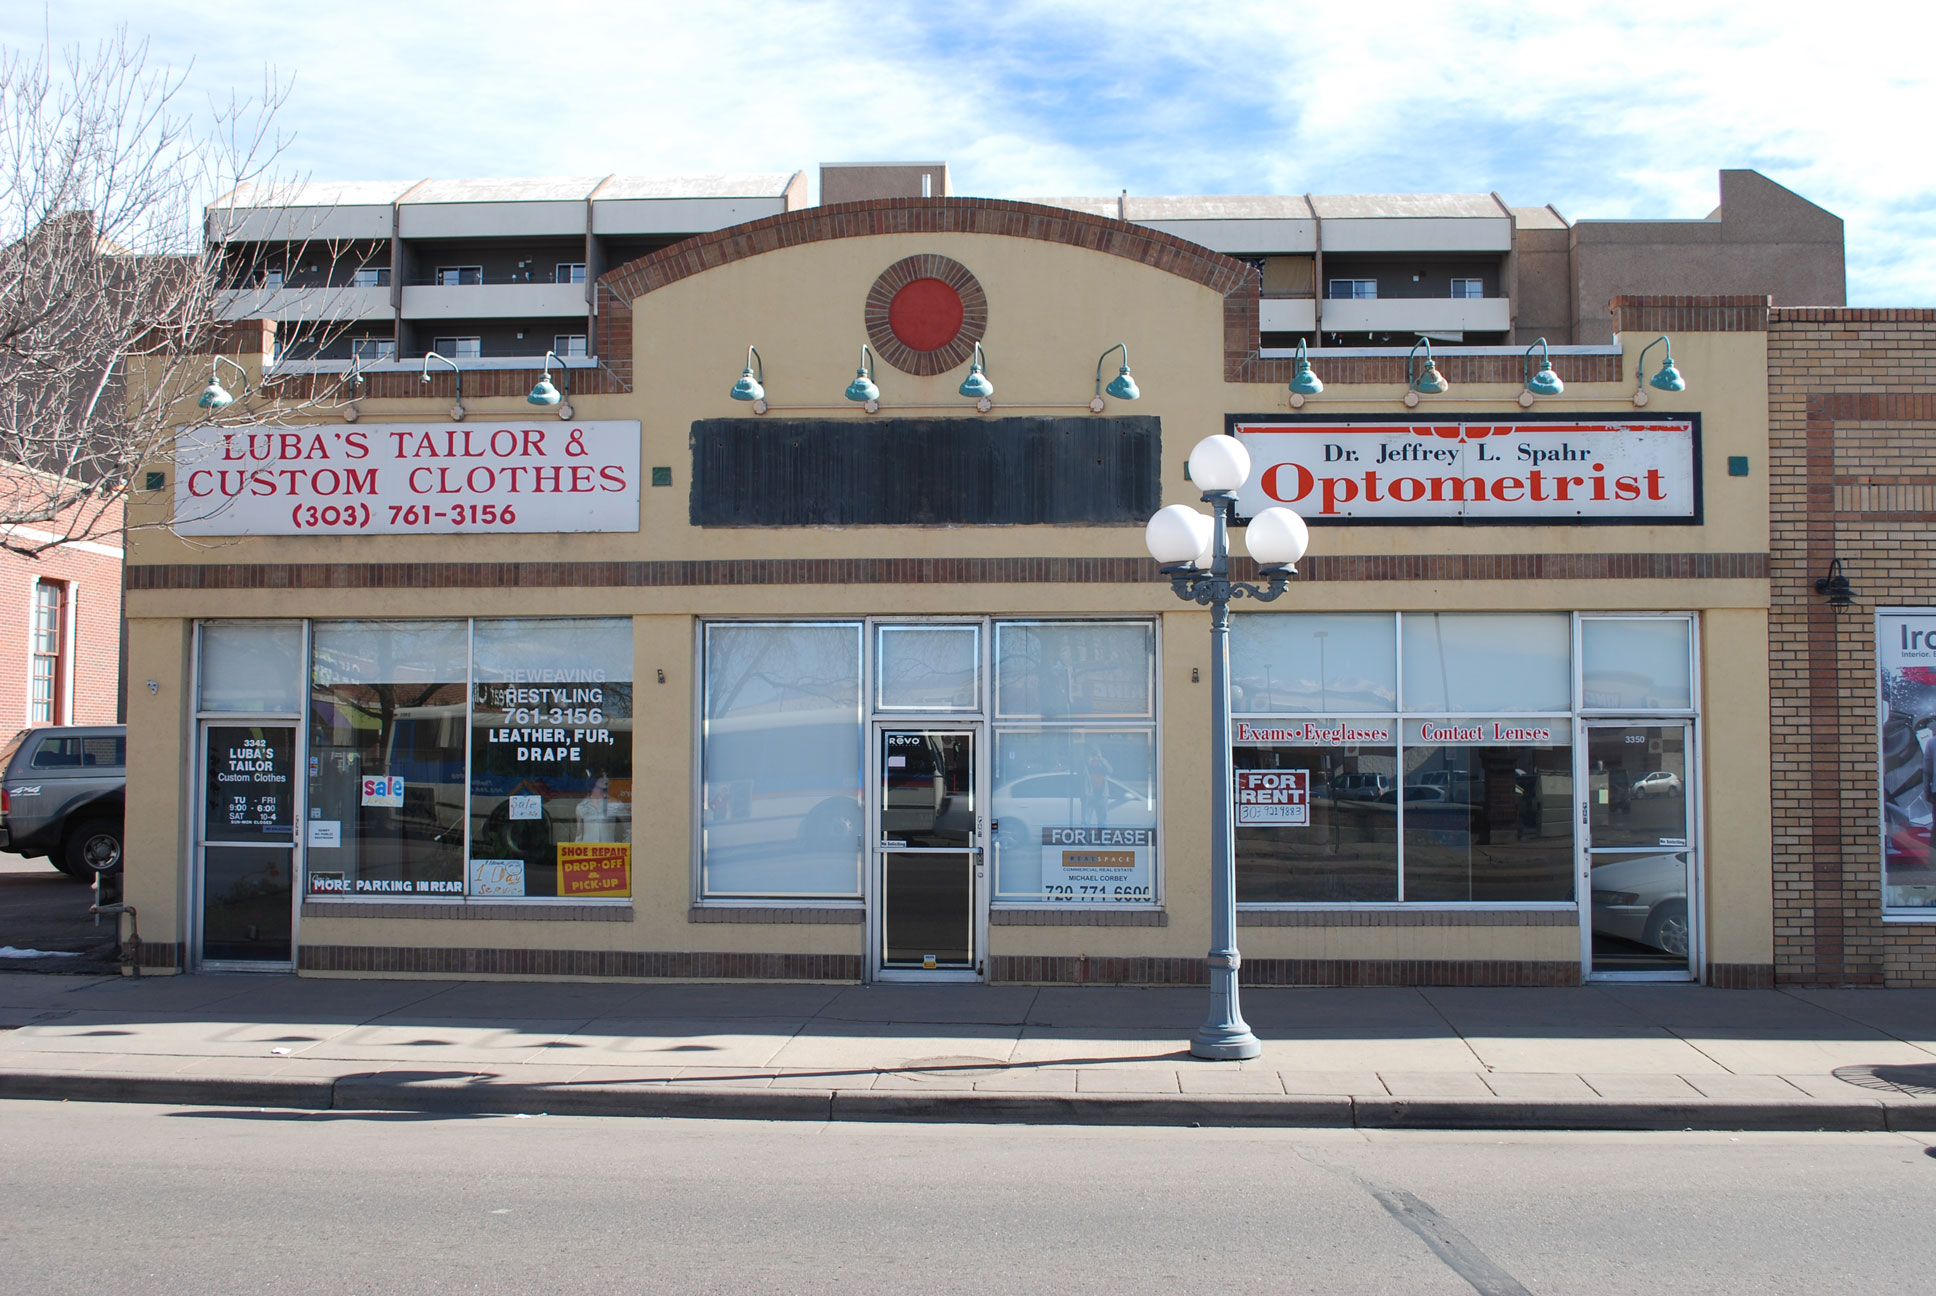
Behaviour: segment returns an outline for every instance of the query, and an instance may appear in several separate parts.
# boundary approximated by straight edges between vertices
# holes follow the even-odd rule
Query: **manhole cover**
[[[1850,1066],[1835,1069],[1833,1073],[1838,1079],[1867,1089],[1919,1097],[1936,1097],[1936,1064],[1928,1065],[1908,1065]]]
[[[915,1059],[894,1069],[894,1073],[915,1080],[974,1079],[997,1074],[1011,1065],[1003,1059],[963,1055],[953,1055]]]

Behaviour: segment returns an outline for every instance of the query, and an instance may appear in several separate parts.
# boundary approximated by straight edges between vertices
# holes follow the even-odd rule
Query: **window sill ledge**
[[[1577,907],[1554,909],[1352,909],[1238,910],[1239,927],[1538,927],[1547,926],[1577,928],[1581,920]]]
[[[1133,909],[1080,908],[1028,909],[991,909],[989,919],[991,926],[1094,926],[1117,927],[1167,927],[1169,923],[1167,911],[1139,906]]]
[[[857,907],[763,906],[733,906],[712,905],[690,907],[687,919],[689,923],[788,924],[862,925],[865,911]]]
[[[632,904],[555,902],[534,903],[470,902],[461,901],[436,903],[412,902],[305,900],[300,911],[304,919],[424,919],[445,920],[634,922]]]

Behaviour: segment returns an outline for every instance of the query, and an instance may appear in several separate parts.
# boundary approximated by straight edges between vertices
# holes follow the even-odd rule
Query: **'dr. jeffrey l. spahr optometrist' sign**
[[[1251,477],[1238,493],[1237,512],[1247,518],[1272,505],[1290,505],[1308,521],[1518,523],[1609,522],[1695,523],[1702,519],[1697,418],[1611,420],[1494,417],[1472,421],[1255,419],[1232,416],[1228,426],[1250,451]]]

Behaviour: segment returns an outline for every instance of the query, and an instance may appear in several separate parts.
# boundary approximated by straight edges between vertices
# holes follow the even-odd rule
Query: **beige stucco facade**
[[[840,912],[778,900],[733,916],[696,895],[701,627],[708,619],[1148,618],[1157,626],[1158,904],[1122,911],[997,908],[986,924],[985,979],[1192,980],[1208,940],[1211,735],[1208,612],[1179,602],[1145,557],[1139,518],[1106,525],[694,526],[695,425],[756,416],[727,396],[749,344],[760,348],[769,420],[947,419],[968,439],[990,418],[1088,418],[1099,353],[1125,343],[1143,396],[1101,414],[1160,419],[1160,503],[1198,503],[1182,467],[1191,447],[1234,415],[1375,416],[1422,421],[1523,415],[1517,366],[1441,352],[1453,391],[1406,407],[1403,382],[1366,360],[1296,411],[1282,377],[1232,330],[1248,286],[1233,262],[1142,229],[1119,247],[1097,247],[1120,222],[960,200],[880,205],[884,233],[856,217],[801,212],[746,228],[780,230],[770,251],[742,231],[713,236],[703,270],[613,271],[600,294],[606,321],[629,320],[629,341],[601,332],[605,379],[571,396],[575,419],[637,421],[642,479],[669,468],[670,486],[642,484],[636,533],[180,538],[163,529],[138,530],[130,554],[128,900],[138,908],[149,968],[198,967],[195,625],[220,620],[571,617],[630,618],[634,657],[632,898],[625,904],[497,908],[457,902],[295,901],[292,963],[311,974],[874,976],[865,900]],[[1749,984],[1772,962],[1767,680],[1767,415],[1765,334],[1633,328],[1533,414],[1613,419],[1657,410],[1699,417],[1699,525],[1314,525],[1304,578],[1256,616],[1311,612],[1693,613],[1697,647],[1690,783],[1697,896],[1693,976]],[[1560,983],[1591,972],[1578,900],[1567,913],[1527,906],[1245,907],[1239,936],[1247,967],[1282,981]],[[967,366],[925,377],[877,365],[878,414],[841,399],[863,340],[863,299],[885,268],[931,254],[971,270],[988,303],[981,340],[997,395],[987,415],[955,393]],[[374,386],[357,404],[360,424],[449,423],[449,395],[415,396],[411,383]],[[1664,330],[1690,387],[1635,411],[1636,357]],[[511,374],[500,395],[466,395],[466,422],[558,427],[520,397],[537,373]],[[856,564],[891,559],[897,577],[820,580],[745,570],[780,559]],[[1071,564],[1052,579],[1004,580],[1003,560],[1099,560],[1093,579]],[[907,577],[921,559],[965,563],[963,580]],[[653,575],[619,574],[585,578],[585,564],[646,564]],[[1531,558],[1545,564],[1533,577],[1485,574]],[[908,212],[943,212],[925,228],[891,230]],[[1002,233],[967,218],[1022,212]],[[139,519],[155,521],[169,506],[159,491]],[[1729,457],[1746,457],[1746,476],[1727,474]],[[298,421],[340,431],[337,416]]]

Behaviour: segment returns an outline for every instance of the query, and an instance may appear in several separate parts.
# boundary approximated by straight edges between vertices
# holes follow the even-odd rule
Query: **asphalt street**
[[[98,921],[87,912],[94,899],[94,888],[69,878],[44,859],[28,859],[0,852],[0,949],[41,952],[45,957],[0,956],[0,973],[11,971],[97,975],[117,970],[116,928],[111,920]]]
[[[8,1155],[0,1163],[10,1289],[48,1294],[122,1289],[296,1292],[728,1292],[1087,1293],[1194,1292],[1616,1293],[1926,1292],[1927,1222],[1936,1206],[1936,1163],[1925,1138],[1895,1134],[1529,1134],[820,1124],[397,1114],[20,1103],[6,1107]]]

